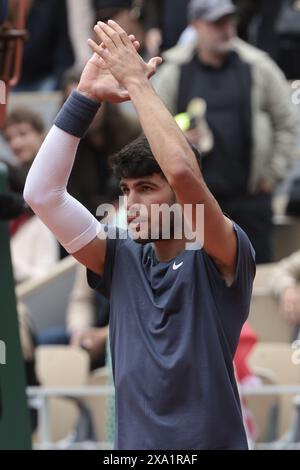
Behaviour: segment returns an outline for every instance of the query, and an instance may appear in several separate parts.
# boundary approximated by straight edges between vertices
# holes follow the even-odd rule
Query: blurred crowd
[[[257,264],[273,261],[272,245],[273,221],[272,199],[279,185],[287,179],[299,153],[295,142],[299,131],[296,106],[292,104],[290,81],[300,80],[300,1],[274,0],[235,0],[234,5],[228,0],[191,0],[195,7],[188,10],[189,0],[30,0],[26,27],[28,34],[25,44],[20,80],[12,91],[15,95],[29,92],[38,94],[60,92],[62,104],[78,83],[82,69],[91,55],[86,39],[93,36],[93,25],[99,20],[115,19],[127,32],[135,34],[141,45],[141,54],[145,60],[162,53],[164,61],[153,81],[154,86],[186,135],[202,152],[204,178],[223,210],[246,231],[256,251]],[[119,194],[118,185],[111,174],[108,158],[141,133],[133,111],[125,107],[104,103],[88,132],[79,145],[77,158],[69,182],[69,192],[93,213],[102,202],[117,202]],[[105,360],[109,306],[102,296],[87,290],[84,271],[79,268],[67,315],[66,327],[47,331],[34,339],[33,344],[65,344],[82,345],[90,352],[92,368],[103,367]],[[16,283],[40,278],[66,254],[47,229],[29,209],[10,222],[12,260]],[[44,116],[30,108],[20,106],[9,110],[2,135],[15,157],[9,166],[9,191],[21,197],[27,173],[45,136]],[[284,318],[295,325],[300,325],[300,254],[296,253],[293,257],[281,263],[272,280],[274,295],[279,296]],[[241,382],[250,371],[243,375],[243,364],[237,363],[237,369],[241,371]],[[245,336],[255,340],[255,334],[246,329]]]
[[[84,2],[47,0],[30,0],[26,27],[28,34],[25,43],[20,79],[13,92],[51,92],[60,89],[63,101],[77,84],[84,65],[92,54],[86,40],[93,35],[93,26],[97,20],[115,19],[125,30],[134,34],[141,44],[141,54],[146,59],[162,53],[165,61],[154,81],[154,85],[170,111],[176,116],[187,136],[203,152],[203,174],[208,184],[224,211],[246,230],[255,248],[258,263],[271,262],[272,212],[271,197],[279,184],[287,178],[295,158],[296,126],[296,106],[292,106],[287,80],[295,80],[300,76],[298,55],[300,51],[299,2],[237,0],[235,14],[225,14],[214,23],[198,16],[188,17],[188,1],[182,0],[127,0],[88,0]],[[108,157],[136,136],[140,132],[133,117],[124,114],[117,106],[105,105],[101,110],[87,136],[80,145],[78,158],[70,180],[70,192],[94,213],[100,202],[109,200],[116,187],[110,176]],[[17,109],[7,121],[3,134],[19,161],[18,174],[21,166],[24,178],[42,140],[41,128],[32,127],[31,110]],[[24,137],[31,128],[41,136],[28,151],[24,148],[27,144]],[[202,2],[204,8],[219,9],[222,2],[208,0]],[[32,155],[20,156],[18,146]],[[215,57],[221,50],[221,63],[215,63]]]
[[[142,55],[154,56],[180,43],[187,43],[193,36],[187,13],[189,0],[87,0],[83,2],[68,0],[30,0],[26,28],[28,32],[24,53],[21,79],[17,87],[18,91],[38,91],[58,89],[62,88],[63,74],[69,67],[74,66],[80,70],[91,54],[86,41],[92,34],[92,28],[96,21],[114,18],[125,30],[135,34],[142,46]],[[299,62],[297,58],[300,46],[299,15],[299,2],[283,0],[234,0],[237,7],[237,30],[239,37],[256,47],[268,53],[277,63],[289,80],[299,77]]]

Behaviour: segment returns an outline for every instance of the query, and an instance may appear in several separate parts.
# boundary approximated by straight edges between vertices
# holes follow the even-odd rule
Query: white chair
[[[279,385],[300,385],[300,365],[297,365],[292,362],[292,356],[293,350],[290,344],[286,343],[266,343],[258,343],[250,354],[249,359],[249,364],[254,370],[258,368],[266,369],[272,372],[274,381]],[[292,407],[293,395],[280,395],[279,426],[279,435],[281,435],[287,431],[291,422],[292,414]]]
[[[36,351],[36,370],[38,378],[42,386],[49,387],[56,387],[84,386],[87,384],[89,372],[89,356],[87,352],[79,348],[68,346],[39,346]],[[51,398],[49,401],[49,416],[51,440],[55,442],[60,440],[68,436],[75,426],[79,415],[78,407],[71,399]]]

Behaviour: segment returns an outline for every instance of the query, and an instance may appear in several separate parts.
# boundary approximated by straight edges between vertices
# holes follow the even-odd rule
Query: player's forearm
[[[162,170],[169,182],[182,173],[187,169],[201,175],[200,170],[194,155],[185,137],[173,118],[149,83],[145,81],[145,83],[135,83],[128,85],[128,89],[132,102],[136,109],[143,129],[151,147],[152,151]]]
[[[33,186],[37,197],[47,197],[47,193],[54,189],[65,189],[73,166],[76,153],[79,142],[87,130],[100,106],[77,92],[73,92],[64,105],[54,121],[54,125],[48,134],[39,151],[33,163],[30,173],[31,180],[34,175],[38,176],[34,182]]]
[[[54,125],[47,136],[38,153],[29,172],[24,189],[24,198],[34,211],[49,228],[68,252],[72,253],[77,251],[95,238],[99,230],[99,225],[96,219],[77,201],[68,194],[66,188],[73,165],[80,138],[87,128],[98,108],[90,102],[75,95],[66,103],[56,119]]]
[[[65,191],[74,162],[77,149],[80,139],[69,134],[63,131],[54,125],[50,130],[39,151],[32,165],[27,178],[24,191],[24,198],[30,204],[32,208],[38,208],[38,206],[50,203],[49,199],[55,196],[55,191],[60,192]]]

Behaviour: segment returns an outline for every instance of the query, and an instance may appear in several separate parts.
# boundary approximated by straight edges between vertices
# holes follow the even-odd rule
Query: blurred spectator
[[[237,29],[239,37],[248,42],[249,25],[253,18],[257,10],[257,6],[260,2],[260,0],[234,0],[234,4],[236,5],[237,9],[237,18],[238,20],[237,25]]]
[[[207,183],[223,210],[245,230],[253,244],[256,251],[258,263],[270,262],[272,257],[271,249],[272,219],[271,199],[273,190],[280,181],[286,177],[294,156],[295,146],[295,116],[290,97],[288,85],[282,73],[273,61],[264,53],[247,44],[236,37],[234,7],[230,0],[192,0],[189,9],[189,20],[197,30],[198,38],[197,43],[173,48],[164,55],[165,61],[157,78],[156,85],[157,90],[169,109],[174,115],[185,112],[193,99],[199,97],[205,99],[207,106],[207,122],[214,135],[214,148],[203,159],[203,174]]]
[[[236,377],[239,384],[250,387],[255,387],[261,385],[261,380],[255,374],[248,363],[249,356],[255,345],[257,344],[258,340],[257,336],[248,323],[246,321],[242,329],[236,353],[235,352],[234,363]],[[255,421],[247,405],[247,401],[244,396],[241,403],[245,427],[247,432],[248,441],[252,443],[257,439],[258,431]]]
[[[91,51],[87,43],[87,39],[93,36],[93,28],[96,18],[96,12],[94,2],[94,0],[77,1],[71,0],[67,0],[68,25],[70,37],[72,43],[74,55],[74,67],[82,70],[91,55]]]
[[[59,89],[61,85],[61,81],[64,71],[74,63],[74,57],[68,31],[67,13],[65,0],[31,0],[29,3],[29,10],[26,27],[29,34],[29,39],[25,42],[21,75],[19,83],[14,91],[48,91]]]
[[[17,283],[32,279],[36,279],[48,273],[50,267],[56,263],[59,257],[58,245],[54,237],[47,227],[30,211],[24,213],[18,218],[11,222],[10,228],[11,238],[11,254],[15,280]],[[14,153],[19,162],[18,166],[9,168],[9,190],[22,195],[28,171],[44,139],[45,133],[44,124],[39,114],[25,108],[14,109],[8,116],[3,131],[4,137],[8,145]]]
[[[235,354],[234,361],[235,370],[236,374],[239,384],[248,385],[255,385],[260,383],[248,363],[249,355],[253,348],[258,342],[258,337],[250,326],[248,322],[246,322],[243,327],[241,333],[239,342],[237,350]]]
[[[18,161],[18,166],[10,166],[10,180],[9,182],[11,190],[22,194],[27,174],[32,163],[45,137],[45,128],[43,120],[39,114],[27,108],[15,108],[7,117],[3,131],[4,138],[10,148]]]
[[[282,0],[281,5],[281,9],[279,13],[275,27],[275,30],[278,37],[279,45],[279,54],[278,63],[286,75],[287,79],[296,79],[300,77],[300,66],[299,62],[300,46],[300,4],[299,0]]]
[[[300,250],[280,261],[276,266],[269,282],[274,295],[276,295],[280,302],[280,309],[283,316],[290,325],[297,326],[299,329],[300,323]]]
[[[14,231],[11,236],[11,253],[14,276],[16,283],[23,282],[29,280],[41,278],[49,273],[49,268],[53,267],[59,258],[59,250],[57,242],[45,225],[35,215],[27,215],[18,221],[18,226],[14,225]]]
[[[8,0],[0,0],[0,24],[4,22],[7,16],[8,12]]]
[[[255,46],[269,53],[276,62],[278,58],[278,50],[279,46],[278,42],[278,38],[275,31],[275,26],[281,6],[282,0],[272,0],[272,3],[268,0],[235,0],[235,4],[237,5],[238,23],[238,33],[241,38]]]
[[[266,52],[276,61],[278,61],[279,47],[279,39],[276,33],[275,28],[276,23],[281,8],[282,0],[274,0],[271,2],[268,0],[235,0],[235,4],[237,5],[238,27],[238,33],[241,38]]]
[[[86,276],[86,270],[83,266],[78,265],[74,287],[71,293],[66,318],[66,328],[58,327],[51,328],[41,333],[38,338],[39,345],[59,344],[72,345],[86,349],[90,355],[92,369],[105,366],[105,361],[106,343],[108,334],[109,302],[101,294],[92,292],[87,283]]]
[[[107,22],[108,19],[113,19],[129,34],[134,34],[140,43],[142,49],[144,44],[144,30],[142,25],[141,18],[143,0],[94,0],[96,11],[96,19]]]
[[[67,0],[68,17],[68,21],[70,36],[72,42],[75,59],[74,65],[78,68],[82,69],[89,58],[91,54],[90,49],[87,44],[87,39],[93,36],[93,27],[96,22],[100,20],[105,21],[112,19],[116,20],[128,33],[134,34],[143,46],[143,29],[140,21],[142,0],[89,0],[81,1]]]
[[[146,31],[145,41],[145,45],[148,52],[149,56],[153,57],[159,54],[159,50],[165,50],[174,46],[175,46],[182,33],[185,29],[187,25],[187,12],[188,0],[148,0],[144,2],[143,12],[144,10],[144,23]]]
[[[266,0],[236,0],[239,10],[239,32],[240,36],[255,46],[269,53],[272,58],[276,61],[285,74],[288,79],[295,79],[300,77],[300,67],[298,58],[300,51],[300,4],[298,0]]]

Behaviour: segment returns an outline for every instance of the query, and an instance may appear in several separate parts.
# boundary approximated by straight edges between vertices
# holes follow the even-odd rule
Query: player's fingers
[[[114,30],[118,35],[123,44],[126,46],[132,47],[132,43],[128,35],[125,31],[119,24],[112,20],[108,20],[108,24],[110,28]]]
[[[137,52],[138,51],[139,51],[141,46],[140,45],[139,41],[135,41],[134,40],[133,45]]]
[[[123,102],[131,100],[130,99],[129,93],[125,90],[124,91],[120,91],[119,96],[120,101],[118,102]]]
[[[110,52],[113,52],[116,48],[115,44],[114,43],[111,39],[98,24],[96,26],[95,24],[94,30],[100,40]]]
[[[107,24],[101,21],[100,20],[97,24],[102,30],[110,39],[116,47],[120,47],[123,44],[119,35],[119,33],[112,28]]]
[[[129,34],[129,39],[130,39],[134,47],[137,51],[140,49],[140,42],[136,40],[136,39],[135,35],[131,34],[130,36]]]
[[[91,49],[99,56],[102,56],[100,57],[106,59],[109,53],[107,49],[103,43],[102,43],[99,45],[92,40],[93,39],[88,39],[88,44]]]

